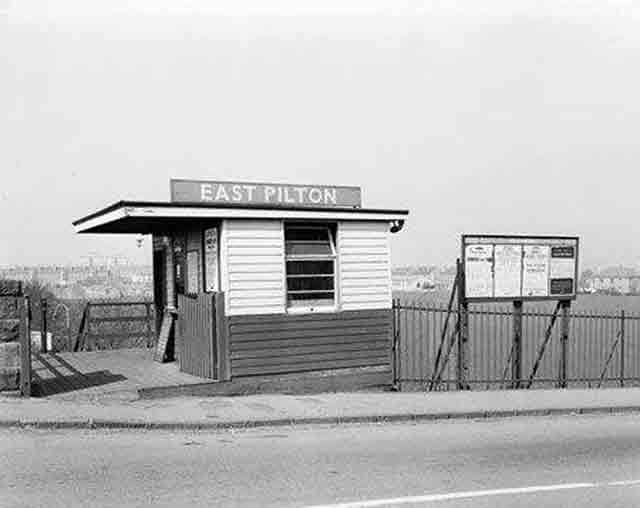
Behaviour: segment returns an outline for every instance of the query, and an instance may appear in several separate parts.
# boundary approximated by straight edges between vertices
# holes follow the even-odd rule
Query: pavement
[[[38,398],[25,399],[0,395],[0,427],[110,428],[203,429],[219,429],[307,424],[324,424],[413,421],[464,418],[487,418],[542,415],[640,412],[640,388],[613,388],[609,389],[589,389],[453,392],[424,393],[374,392],[333,393],[307,395],[255,395],[228,397],[182,397],[146,400],[139,398],[135,392],[118,392],[95,398],[64,399]]]

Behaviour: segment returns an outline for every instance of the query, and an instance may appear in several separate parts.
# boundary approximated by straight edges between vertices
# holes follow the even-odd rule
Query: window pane
[[[300,228],[289,227],[285,229],[285,247],[286,255],[297,256],[303,256],[307,255],[316,256],[329,256],[333,254],[329,238],[329,232],[327,228],[300,229]]]
[[[287,277],[287,287],[288,291],[303,291],[334,290],[334,276],[329,276],[327,277]]]
[[[333,254],[329,243],[318,242],[314,243],[310,242],[286,242],[286,256],[329,256]]]
[[[285,241],[313,241],[328,242],[328,231],[327,227],[323,227],[309,228],[293,226],[287,226],[285,229]]]
[[[331,291],[326,293],[300,293],[288,294],[288,307],[305,307],[322,306],[333,305],[334,301],[334,295]]]
[[[286,261],[286,270],[287,276],[292,275],[333,275],[334,271],[333,267],[334,265],[333,261],[321,261]]]

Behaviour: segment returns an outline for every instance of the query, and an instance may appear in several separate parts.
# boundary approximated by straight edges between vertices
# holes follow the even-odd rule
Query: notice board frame
[[[462,274],[459,295],[461,301],[467,303],[484,303],[529,302],[558,301],[569,302],[574,301],[577,297],[578,291],[580,248],[580,238],[575,236],[533,235],[478,234],[477,234],[463,234],[461,237],[461,270]],[[518,296],[494,297],[468,297],[466,293],[466,245],[473,244],[472,239],[477,239],[489,244],[488,240],[494,239],[499,240],[493,244],[500,244],[500,240],[509,240],[516,244],[518,240],[530,242],[534,242],[538,241],[542,243],[555,241],[562,242],[575,242],[575,262],[573,292],[565,295],[559,294],[544,296],[526,296],[522,295]],[[540,244],[531,243],[535,245]]]

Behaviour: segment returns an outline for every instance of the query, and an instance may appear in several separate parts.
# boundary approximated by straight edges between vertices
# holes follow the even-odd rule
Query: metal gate
[[[176,342],[176,354],[182,372],[205,378],[217,379],[216,325],[214,294],[205,293],[197,295],[178,295],[178,312]]]

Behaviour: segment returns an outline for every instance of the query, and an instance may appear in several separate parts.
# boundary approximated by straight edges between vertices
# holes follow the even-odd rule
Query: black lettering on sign
[[[572,246],[551,246],[551,258],[575,258],[575,248]]]
[[[550,279],[550,295],[569,295],[574,293],[574,280],[570,278],[563,278],[559,279]]]

